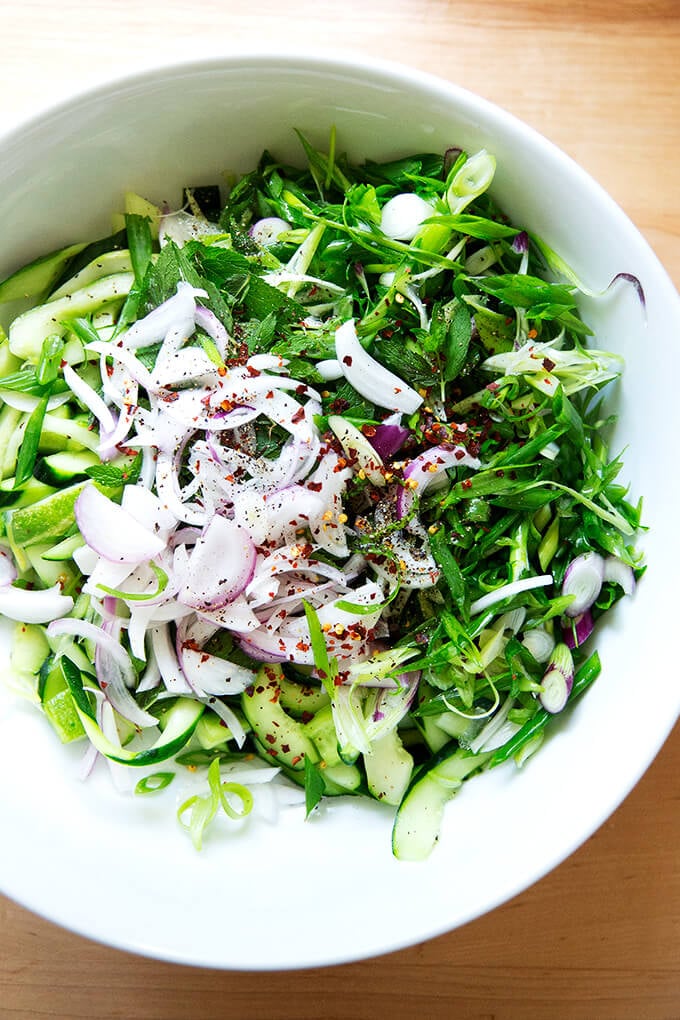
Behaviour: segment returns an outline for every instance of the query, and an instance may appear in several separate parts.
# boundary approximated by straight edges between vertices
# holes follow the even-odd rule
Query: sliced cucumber
[[[195,738],[199,745],[205,750],[212,750],[217,747],[226,746],[226,743],[232,736],[231,732],[224,722],[213,712],[206,712],[199,720],[195,732]]]
[[[41,257],[22,267],[0,284],[0,303],[36,296],[47,292],[59,277],[72,258],[87,246],[83,243],[68,246]]]
[[[413,757],[404,747],[396,729],[372,742],[370,752],[363,755],[364,764],[366,771],[368,789],[375,798],[391,805],[399,805],[409,785],[413,770]]]
[[[339,753],[337,736],[333,720],[332,710],[329,704],[321,708],[307,724],[305,728],[308,735],[313,741],[321,757],[322,773],[328,791],[329,783],[333,784],[343,792],[354,792],[359,788],[362,782],[362,775],[360,770],[355,764],[347,764],[342,761]]]
[[[159,228],[162,212],[160,208],[141,196],[130,191],[125,193],[125,214],[137,215],[148,218],[152,238],[157,241],[159,234]]]
[[[74,701],[77,713],[86,735],[101,754],[116,762],[137,767],[153,765],[173,757],[184,748],[194,733],[199,720],[206,709],[200,701],[179,697],[164,714],[162,732],[152,747],[138,751],[133,751],[116,745],[106,737],[97,723],[95,713],[89,697],[84,688],[81,672],[69,658],[63,657],[60,661],[60,667]]]
[[[21,362],[16,356],[11,353],[7,336],[0,325],[0,379],[20,370]]]
[[[49,301],[51,302],[72,294],[81,289],[88,287],[101,278],[120,273],[128,273],[132,271],[132,267],[129,250],[121,249],[107,252],[97,257],[68,280],[50,295]]]
[[[416,774],[397,812],[393,828],[392,839],[393,854],[400,860],[421,861],[428,857],[438,840],[445,806],[460,788],[464,780],[488,761],[492,753],[473,754],[458,748],[454,750],[449,747],[443,749],[433,762]]]
[[[43,711],[62,743],[68,743],[84,737],[85,733],[77,712],[74,700],[59,665],[55,665],[53,659],[49,659],[45,664],[45,668],[41,675],[39,691],[42,703]]]
[[[50,561],[44,558],[44,554],[50,551],[53,547],[51,543],[34,545],[25,550],[26,558],[38,577],[42,585],[47,589],[58,583],[64,594],[72,594],[74,589],[80,578],[79,572],[66,561]]]
[[[30,505],[50,495],[55,491],[54,487],[30,477],[18,490],[14,488],[14,478],[5,479],[0,485],[0,508],[18,508]]]
[[[64,451],[48,455],[37,462],[34,471],[35,478],[49,485],[61,486],[87,478],[86,469],[99,463],[99,459],[93,451],[84,450],[82,451]]]
[[[7,536],[14,555],[18,552],[23,556],[23,550],[42,543],[51,545],[66,537],[74,523],[74,509],[76,500],[86,485],[94,485],[109,496],[119,493],[120,489],[111,489],[86,480],[57,491],[31,505],[4,511],[3,517],[5,522]]]
[[[47,336],[55,334],[65,335],[68,318],[89,315],[113,303],[122,302],[127,296],[134,282],[134,273],[118,273],[98,279],[92,284],[63,297],[37,306],[17,317],[10,326],[9,341],[11,353],[36,365],[40,357],[43,342]]]
[[[307,734],[305,725],[290,717],[280,703],[280,682],[283,674],[280,666],[267,664],[261,667],[253,684],[242,695],[242,709],[254,732],[261,756],[271,764],[282,764],[294,771],[304,771],[304,757],[309,757],[311,761],[317,762],[320,756],[314,743]]]
[[[280,702],[283,707],[294,716],[307,718],[317,712],[325,706],[331,704],[327,693],[323,687],[290,680],[282,673],[280,681]]]
[[[13,637],[10,658],[11,667],[18,672],[37,675],[51,652],[43,626],[38,625],[18,623],[13,627]]]
[[[54,562],[59,562],[72,559],[74,553],[85,544],[80,534],[76,534],[68,537],[55,545],[50,546],[42,555],[43,560]]]

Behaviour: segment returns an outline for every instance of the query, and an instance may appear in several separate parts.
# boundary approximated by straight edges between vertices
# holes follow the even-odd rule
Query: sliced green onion
[[[134,601],[138,602],[147,601],[155,598],[162,594],[167,586],[169,578],[167,573],[152,561],[150,561],[149,566],[157,577],[158,583],[156,590],[148,593],[137,593],[125,592],[99,583],[97,587],[110,596],[126,601]]]
[[[175,772],[165,772],[155,773],[145,777],[138,782],[135,787],[135,794],[143,795],[156,793],[166,788],[175,779]]]

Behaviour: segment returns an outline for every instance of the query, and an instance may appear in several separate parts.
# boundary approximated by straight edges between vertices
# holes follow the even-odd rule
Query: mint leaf
[[[123,471],[118,467],[111,465],[95,465],[84,470],[88,477],[102,485],[109,487],[123,486],[125,479]]]
[[[325,791],[325,783],[322,775],[317,765],[312,762],[309,757],[305,756],[304,767],[304,781],[306,813],[306,819],[311,813],[321,800]]]

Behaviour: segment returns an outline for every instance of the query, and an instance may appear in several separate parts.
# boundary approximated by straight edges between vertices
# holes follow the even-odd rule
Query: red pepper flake
[[[306,384],[301,383],[295,388],[295,393],[300,396],[305,395],[308,388]]]
[[[544,358],[542,363],[543,367],[547,372],[551,372],[555,368],[555,364],[550,358]]]
[[[348,365],[346,366],[351,367],[353,359],[350,355],[345,355],[343,358],[343,364]]]
[[[304,710],[302,714],[301,720],[303,724],[307,724],[314,718],[314,714],[308,711],[309,710]]]
[[[283,753],[288,754],[290,751],[290,745],[288,744],[282,744],[281,749]]]
[[[322,483],[314,482],[311,481],[306,483],[306,487],[311,491],[316,492],[320,492],[322,489]]]
[[[106,367],[106,372],[109,377],[113,376],[114,369],[112,365],[107,364]],[[66,363],[66,362],[62,360],[61,365],[62,368]]]
[[[361,429],[362,433],[368,438],[373,438],[376,434],[376,427],[369,424],[364,424]]]
[[[303,756],[301,755],[295,755],[291,760],[291,766],[295,767],[301,761]]]
[[[304,408],[300,407],[291,418],[291,422],[295,424],[299,423],[304,417]]]
[[[227,372],[226,366],[222,365],[217,367],[218,375],[222,377],[226,376]]]
[[[274,394],[273,390],[269,390],[266,394],[266,399],[273,399],[274,395]]]
[[[276,738],[274,734],[266,734],[265,737],[266,741],[270,744],[274,744],[276,742]]]
[[[246,367],[249,375],[254,378],[259,376],[261,374],[260,370],[256,369],[252,365],[248,364]]]
[[[462,489],[469,490],[472,486],[472,480],[468,479],[466,479],[461,482]]]

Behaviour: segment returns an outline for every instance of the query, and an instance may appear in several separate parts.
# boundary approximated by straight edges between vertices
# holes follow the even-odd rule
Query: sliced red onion
[[[251,580],[255,565],[255,548],[246,530],[237,523],[218,515],[213,518],[183,564],[177,557],[187,546],[180,546],[175,551],[176,570],[180,566],[178,599],[183,603],[202,610],[217,609],[236,598]]]
[[[169,212],[161,217],[159,225],[159,243],[162,248],[170,241],[181,247],[193,240],[199,240],[205,237],[217,236],[223,233],[219,225],[181,210]]]
[[[14,581],[17,576],[17,570],[11,555],[5,550],[0,548],[0,588],[6,587]]]
[[[404,468],[403,475],[408,484],[400,488],[397,494],[396,512],[399,520],[408,513],[416,493],[421,496],[430,485],[441,477],[446,470],[460,465],[477,470],[481,466],[480,461],[469,454],[465,447],[459,445],[455,446],[440,445],[432,448],[416,457]]]
[[[355,470],[363,471],[370,482],[375,486],[382,487],[386,486],[384,467],[382,460],[374,446],[367,437],[346,419],[337,415],[330,415],[328,419],[328,426],[336,436]]]
[[[183,672],[194,689],[205,694],[222,696],[242,693],[255,679],[255,675],[252,671],[221,658],[184,646],[181,650],[181,663]]]
[[[192,693],[192,689],[181,669],[170,636],[168,626],[164,624],[152,628],[150,632],[153,651],[165,688],[173,694],[183,694]]]
[[[433,215],[433,206],[414,193],[402,193],[391,198],[383,207],[381,213],[381,230],[390,238],[403,241],[412,241],[424,221]]]
[[[41,398],[29,394],[21,393],[17,391],[0,388],[0,400],[2,403],[24,412],[30,412],[34,411]],[[62,405],[70,399],[70,393],[66,392],[51,396],[48,401],[46,411],[49,412]]]
[[[553,583],[553,577],[550,573],[526,578],[511,582],[490,592],[471,603],[470,608],[471,616],[478,615],[498,602],[538,587],[544,587]]]
[[[156,495],[143,486],[139,485],[127,485],[124,490],[121,505],[139,524],[159,537],[166,544],[177,525],[177,518],[168,508],[163,505]]]
[[[552,714],[556,714],[563,710],[573,687],[574,675],[574,667],[572,655],[566,644],[560,643],[554,649],[546,672],[541,681],[542,690],[539,696],[539,700],[543,708]]]
[[[392,555],[385,563],[378,563],[375,559],[371,559],[371,567],[391,585],[398,579],[404,589],[414,590],[428,588],[436,585],[440,575],[440,571],[430,551],[428,543],[408,533],[404,530],[392,532],[386,544]],[[398,561],[398,565],[393,562],[394,556]]]
[[[210,309],[197,305],[195,309],[194,317],[196,325],[200,327],[214,342],[221,357],[224,359],[230,342],[230,338],[225,326]]]
[[[380,425],[376,426],[375,433],[370,437],[370,441],[376,451],[383,461],[392,457],[401,449],[409,435],[409,430],[401,425],[401,413],[395,413],[384,420]]]
[[[95,660],[99,685],[106,698],[120,715],[135,725],[143,728],[157,725],[157,718],[139,708],[129,689],[136,683],[136,675],[130,658],[118,639],[104,629],[86,621],[74,619],[61,619],[51,623],[47,630],[49,636],[69,635],[79,637],[92,641],[97,649]]]
[[[613,556],[608,556],[604,561],[603,577],[604,581],[615,583],[619,585],[623,590],[625,595],[631,595],[635,589],[635,575],[631,566],[623,562],[620,558]]]
[[[571,622],[571,626],[562,625],[562,631],[564,643],[571,649],[581,646],[588,638],[592,634],[594,627],[594,623],[590,609],[576,617]]]
[[[246,733],[238,717],[232,709],[226,704],[214,696],[207,696],[196,699],[211,709],[226,725],[236,743],[239,748],[243,747],[246,737]]]
[[[469,750],[473,753],[478,753],[483,750],[494,750],[496,747],[501,746],[502,741],[497,743],[494,739],[499,732],[503,728],[509,713],[515,704],[515,699],[511,697],[507,697],[504,702],[496,712],[473,739],[469,742]]]
[[[310,530],[319,547],[335,556],[343,557],[348,555],[347,533],[342,518],[343,513],[342,496],[352,472],[348,467],[341,467],[338,456],[334,452],[330,452],[322,458],[317,468],[308,480],[307,485],[321,486],[319,492],[323,494],[325,506],[323,513],[310,521]],[[330,519],[323,516],[330,512]]]
[[[549,632],[541,627],[537,627],[525,632],[522,638],[522,643],[529,651],[535,660],[540,663],[547,663],[555,646],[555,640]]]
[[[188,336],[193,332],[196,307],[195,296],[206,296],[204,291],[193,287],[189,283],[179,282],[176,293],[145,316],[133,324],[122,336],[122,340],[127,348],[135,349],[164,341],[170,330],[178,328]]]
[[[202,348],[191,346],[165,355],[161,350],[151,374],[152,384],[152,390],[156,391],[166,388],[184,386],[190,383],[199,384],[207,384],[214,378],[218,377],[218,366],[213,362]]]
[[[291,229],[291,224],[279,217],[265,217],[255,222],[250,228],[248,232],[251,238],[259,245],[266,248],[276,244],[281,234],[288,233]]]
[[[155,689],[161,682],[161,677],[160,670],[153,654],[150,654],[145,672],[141,676],[137,688],[137,693],[143,693]]]
[[[370,356],[362,346],[357,336],[354,320],[349,319],[336,330],[335,339],[336,357],[348,382],[355,388],[360,395],[381,407],[410,414],[414,413],[423,402],[423,398],[405,382]]]
[[[222,628],[230,630],[238,634],[252,632],[260,626],[260,622],[244,596],[240,595],[232,601],[218,608],[201,610],[200,615],[202,619],[215,623]]]
[[[72,392],[98,420],[102,429],[107,433],[115,432],[116,424],[110,410],[102,398],[66,363],[63,367],[63,377]]]
[[[273,544],[291,540],[300,530],[305,528],[326,510],[326,505],[320,496],[301,485],[295,484],[284,489],[268,494],[253,492],[242,494],[234,508],[235,519],[255,545],[262,545],[266,542]]]
[[[316,369],[323,379],[327,381],[334,381],[343,377],[343,371],[342,367],[337,359],[326,359],[316,363]]]
[[[579,616],[592,606],[600,594],[604,577],[604,558],[597,553],[588,551],[572,560],[565,571],[561,592],[563,596],[574,596],[572,601],[565,611],[566,616],[573,618]]]
[[[148,561],[159,554],[165,547],[165,542],[140,524],[123,508],[106,497],[93,485],[87,485],[78,497],[75,504],[75,517],[80,531],[87,544],[108,561],[122,563],[139,563]]]
[[[240,649],[256,662],[275,663],[283,662],[287,660],[288,656],[285,651],[280,648],[277,641],[272,641],[269,635],[264,635],[258,631],[256,632],[254,640],[249,637],[239,637],[239,643]]]
[[[73,609],[74,602],[72,597],[63,595],[59,584],[45,590],[32,590],[15,587],[10,583],[0,588],[0,615],[13,620],[29,624],[45,624],[63,617]]]

